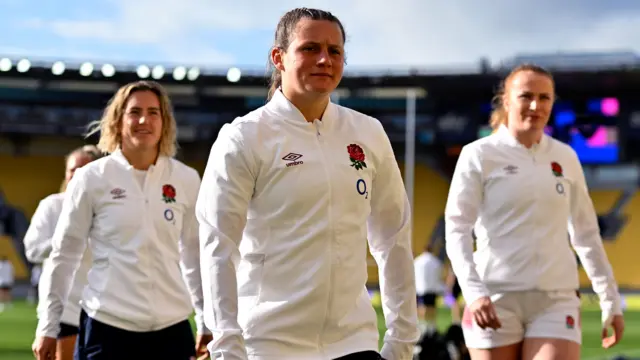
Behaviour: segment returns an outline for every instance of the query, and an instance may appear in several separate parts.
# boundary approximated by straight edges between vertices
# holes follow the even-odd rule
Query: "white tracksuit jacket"
[[[496,293],[526,290],[541,290],[546,291],[579,289],[577,261],[571,248],[575,250],[599,297],[604,321],[609,321],[612,315],[621,313],[621,302],[613,272],[603,247],[595,211],[589,195],[582,167],[574,150],[565,144],[544,134],[540,143],[529,149],[521,146],[503,125],[496,133],[468,144],[462,150],[451,183],[445,212],[446,230],[446,249],[466,301],[470,303],[481,297]],[[475,230],[477,251],[473,250],[472,230]]]
[[[31,220],[30,225],[24,238],[24,245],[27,258],[31,263],[41,264],[44,272],[51,264],[48,258],[52,248],[52,240],[54,233],[62,208],[64,197],[64,193],[56,193],[48,196],[41,200]],[[89,251],[86,250],[78,270],[75,275],[67,301],[64,307],[64,311],[61,318],[61,322],[73,326],[79,326],[80,312],[80,302],[82,290],[86,283],[86,276],[91,263],[91,256]],[[44,311],[44,300],[46,296],[42,290],[50,287],[51,278],[40,276],[39,284],[45,284],[38,287],[40,300],[37,311],[39,319]],[[50,270],[46,272],[50,275]]]
[[[80,304],[90,317],[114,327],[130,331],[147,332],[162,329],[188,319],[195,309],[198,332],[206,332],[202,317],[202,290],[200,273],[198,227],[195,215],[195,205],[201,179],[195,170],[176,160],[162,156],[145,172],[138,171],[131,166],[118,149],[112,154],[92,162],[77,170],[67,188],[60,217],[52,240],[51,265],[42,275],[52,279],[43,290],[44,311],[38,324],[36,336],[56,337],[63,309],[71,283],[71,276],[78,267],[85,249],[88,245],[93,258]]]
[[[307,122],[302,115],[278,90],[273,99],[266,105],[224,126],[212,148],[203,179],[196,210],[200,224],[206,324],[214,332],[214,341],[209,345],[214,357],[221,354],[225,360],[255,359],[300,360],[328,360],[359,351],[378,350],[378,333],[376,318],[365,284],[367,280],[367,239],[372,254],[379,265],[381,290],[388,329],[381,354],[388,360],[411,360],[414,343],[418,337],[413,261],[410,234],[410,209],[399,169],[388,138],[379,121],[330,102],[321,121]]]

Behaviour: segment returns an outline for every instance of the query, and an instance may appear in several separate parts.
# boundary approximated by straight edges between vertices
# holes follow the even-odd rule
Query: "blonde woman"
[[[95,146],[87,145],[73,151],[65,157],[65,178],[60,192],[48,196],[41,200],[34,214],[24,239],[25,252],[28,260],[33,263],[42,265],[44,269],[52,265],[48,259],[52,248],[52,239],[62,208],[66,185],[72,178],[76,169],[80,168],[100,157],[99,150]],[[84,255],[80,267],[76,273],[60,322],[60,330],[57,335],[56,360],[69,360],[73,359],[74,348],[78,333],[80,313],[80,296],[86,280],[86,275],[90,261],[90,255],[88,251]],[[39,303],[37,312],[40,319],[43,315],[45,305],[43,301]],[[38,283],[43,284],[52,281],[48,276],[40,276]],[[48,286],[38,286],[39,291]],[[39,299],[43,299],[41,293]]]
[[[447,252],[467,305],[462,322],[466,344],[474,360],[556,359],[579,360],[582,339],[580,319],[580,301],[576,293],[579,285],[575,250],[599,297],[602,313],[602,346],[608,348],[619,342],[623,334],[624,324],[618,288],[600,236],[596,214],[588,190],[581,164],[574,150],[567,145],[546,135],[544,129],[549,120],[555,98],[555,85],[551,74],[543,68],[533,65],[521,65],[508,75],[496,100],[496,108],[491,119],[495,133],[465,146],[462,150],[452,180],[445,212],[446,244]],[[472,230],[475,234],[477,251],[473,250]],[[614,331],[611,336],[606,335],[611,327]]]
[[[186,360],[206,354],[206,345],[211,338],[202,322],[202,292],[200,275],[198,229],[194,208],[201,179],[196,171],[173,158],[176,152],[176,124],[166,91],[156,82],[142,81],[128,84],[119,89],[108,105],[101,120],[90,133],[100,131],[99,149],[109,155],[78,170],[68,185],[62,211],[54,236],[49,270],[50,284],[43,289],[44,314],[39,322],[33,349],[38,360],[51,359],[55,350],[55,338],[70,284],[69,275],[74,273],[88,244],[93,259],[81,301],[80,329],[76,349],[75,360],[156,358]],[[198,335],[195,342],[188,319],[195,307]]]

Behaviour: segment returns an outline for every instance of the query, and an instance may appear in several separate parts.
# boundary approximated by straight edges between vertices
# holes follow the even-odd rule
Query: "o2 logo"
[[[175,225],[175,216],[172,210],[170,209],[166,209],[164,212],[164,218],[169,222]]]
[[[358,193],[359,194],[365,196],[365,199],[368,199],[368,191],[366,182],[362,179],[358,179],[356,183],[356,189]]]

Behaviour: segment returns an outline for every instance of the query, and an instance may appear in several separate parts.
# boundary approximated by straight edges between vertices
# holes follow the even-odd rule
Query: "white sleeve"
[[[56,205],[51,201],[43,199],[39,204],[32,218],[28,229],[23,240],[25,248],[25,253],[28,260],[33,263],[38,264],[42,263],[50,254],[52,245],[51,244],[57,221],[57,215],[53,208]]]
[[[43,311],[36,330],[36,336],[56,338],[60,327],[60,321],[71,287],[74,275],[80,264],[87,245],[89,233],[92,225],[93,215],[93,206],[89,187],[91,182],[86,175],[85,168],[79,168],[75,173],[67,188],[61,212],[52,241],[52,251],[50,255],[50,266],[46,267],[42,275],[50,280],[41,282],[44,287],[41,291],[44,298],[41,299]]]
[[[370,194],[371,212],[368,222],[368,240],[371,253],[378,266],[383,310],[387,329],[380,355],[387,360],[411,359],[413,355],[413,348],[420,335],[417,324],[416,288],[411,235],[411,209],[399,168],[388,137],[380,125],[380,145],[384,150],[380,163],[376,168],[376,175],[372,182]]]
[[[569,225],[571,237],[571,243],[579,258],[592,284],[593,290],[599,297],[602,314],[602,321],[606,322],[614,315],[622,314],[621,301],[613,271],[604,248],[601,236],[596,213],[588,191],[583,169],[575,153],[572,168],[576,180],[571,193],[571,216]]]
[[[198,222],[196,218],[195,210],[195,206],[201,181],[198,173],[193,169],[189,168],[189,177],[187,183],[189,194],[189,205],[184,216],[180,244],[181,265],[182,273],[189,291],[195,313],[194,318],[198,334],[207,334],[208,332],[204,324],[203,307],[203,298],[202,283],[200,261],[200,250]]]
[[[480,208],[482,204],[484,191],[480,159],[478,154],[470,146],[465,146],[461,151],[451,182],[445,210],[445,235],[446,251],[453,270],[458,280],[465,302],[469,304],[482,297],[490,295],[475,268],[473,257],[473,242],[472,231],[477,219]]]
[[[250,144],[243,142],[242,135],[235,125],[226,124],[221,129],[217,139],[212,147],[202,182],[196,207],[196,212],[200,228],[202,278],[204,285],[204,310],[205,324],[213,332],[214,341],[208,345],[213,358],[222,357],[226,360],[246,360],[247,356],[241,329],[237,320],[238,304],[237,279],[234,259],[240,258],[239,246],[247,219],[248,206],[254,190],[256,179],[256,164],[251,154]]]

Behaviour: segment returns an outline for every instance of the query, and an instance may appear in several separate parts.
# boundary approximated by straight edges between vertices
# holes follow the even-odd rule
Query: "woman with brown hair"
[[[203,244],[202,264],[207,324],[215,335],[210,347],[212,357],[228,360],[300,360],[305,359],[408,360],[413,357],[413,348],[418,339],[416,293],[410,230],[410,208],[400,171],[388,137],[378,120],[331,102],[330,97],[342,78],[345,56],[345,33],[341,22],[331,13],[317,9],[299,8],[287,12],[278,24],[270,57],[274,70],[268,104],[224,126],[212,148],[198,199],[197,212]],[[380,350],[376,315],[367,290],[367,243],[379,267],[381,292],[387,330]]]
[[[35,264],[42,264],[43,269],[47,269],[51,264],[49,258],[52,248],[52,239],[62,208],[66,186],[73,176],[76,170],[99,158],[101,153],[94,145],[87,145],[74,150],[65,157],[65,177],[60,192],[48,196],[41,200],[34,214],[24,239],[25,252],[28,260]],[[80,301],[82,289],[86,282],[86,276],[91,259],[89,252],[85,252],[81,264],[76,272],[70,292],[61,317],[60,330],[57,335],[56,360],[72,360],[79,327],[80,311]],[[40,293],[38,297],[40,301],[37,308],[38,318],[45,316],[44,294]],[[41,275],[38,282],[38,290],[41,292],[51,280],[48,276]],[[45,274],[51,274],[47,270]]]
[[[74,274],[85,249],[89,246],[92,260],[81,302],[80,327],[75,356],[76,360],[156,358],[186,360],[206,355],[206,344],[211,338],[202,321],[202,290],[200,273],[198,227],[194,209],[201,178],[196,171],[173,158],[176,152],[176,126],[167,92],[156,82],[140,81],[122,86],[107,106],[103,116],[90,133],[100,131],[99,149],[108,155],[77,170],[68,185],[59,221],[54,234],[49,270],[50,284],[43,289],[44,314],[39,321],[33,348],[38,360],[50,359],[55,350],[55,340],[70,284],[69,275]],[[188,320],[195,307],[198,336],[195,340]]]
[[[497,130],[492,135],[475,141],[462,149],[452,180],[445,212],[446,249],[467,305],[462,322],[466,343],[474,360],[556,359],[579,360],[581,340],[580,301],[576,293],[579,285],[577,264],[573,249],[577,253],[600,299],[603,331],[602,345],[608,348],[620,341],[624,327],[620,298],[616,282],[601,240],[596,214],[591,201],[580,161],[571,147],[546,135],[544,129],[549,120],[555,98],[555,84],[549,71],[534,65],[522,65],[513,70],[506,78],[496,100],[490,124]],[[473,250],[472,230],[475,234],[477,251]],[[607,331],[612,326],[614,334],[607,338]]]

